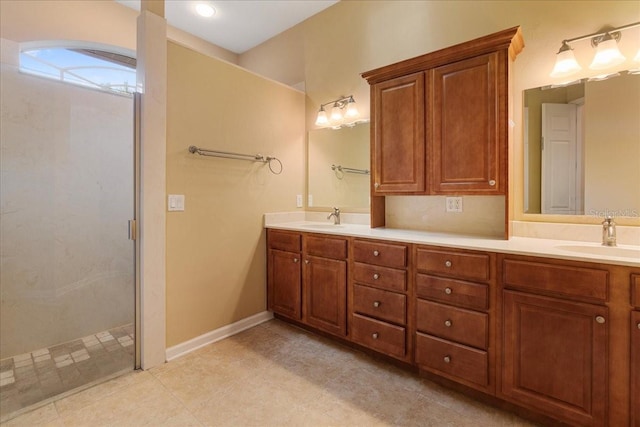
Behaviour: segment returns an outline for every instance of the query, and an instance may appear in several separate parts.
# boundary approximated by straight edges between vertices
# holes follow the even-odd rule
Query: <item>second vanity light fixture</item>
[[[337,129],[343,126],[352,126],[356,124],[359,115],[353,95],[349,95],[320,105],[315,124],[321,127],[330,127]],[[332,105],[329,117],[327,114],[325,107],[331,105]]]
[[[587,39],[591,39],[591,45],[597,50],[589,68],[593,70],[603,70],[623,63],[626,59],[621,53],[618,48],[618,43],[621,38],[621,32],[628,29],[640,26],[640,21],[627,25],[600,32],[568,39],[562,41],[561,47],[557,54],[555,65],[550,75],[551,77],[558,78],[568,77],[576,73],[582,69],[575,58],[573,50],[570,46],[570,44]],[[634,61],[640,62],[640,48],[638,52],[634,57]],[[609,76],[606,72],[605,74],[597,76],[593,79],[603,79]]]

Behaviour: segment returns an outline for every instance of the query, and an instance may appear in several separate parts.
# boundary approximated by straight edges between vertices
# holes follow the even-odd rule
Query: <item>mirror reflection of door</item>
[[[583,214],[583,176],[581,156],[583,143],[581,129],[581,116],[582,106],[577,103],[560,104],[548,103],[542,103],[542,172],[541,176],[542,192],[542,213],[549,214]]]

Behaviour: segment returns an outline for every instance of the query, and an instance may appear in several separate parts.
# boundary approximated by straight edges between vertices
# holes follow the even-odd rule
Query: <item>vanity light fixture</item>
[[[570,44],[590,38],[592,47],[596,48],[596,52],[592,62],[589,67],[591,70],[605,70],[609,68],[623,63],[626,59],[618,49],[618,43],[621,38],[621,32],[628,29],[640,26],[640,21],[630,24],[604,31],[564,40],[557,54],[555,65],[550,75],[551,77],[558,78],[566,77],[574,74],[582,69],[575,58],[573,51]],[[607,78],[608,74],[603,74],[595,77],[599,79]]]
[[[345,126],[351,126],[355,124],[359,115],[353,95],[349,95],[320,105],[315,124],[316,126],[325,127],[329,126],[336,129]],[[330,116],[328,118],[325,106],[332,105]]]

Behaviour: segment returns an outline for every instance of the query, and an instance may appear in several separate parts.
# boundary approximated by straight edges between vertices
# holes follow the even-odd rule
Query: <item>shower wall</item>
[[[133,218],[133,99],[96,91],[19,73],[15,66],[3,62],[0,77],[1,117],[0,162],[0,359],[61,343],[134,322],[134,245],[128,238],[127,220]]]

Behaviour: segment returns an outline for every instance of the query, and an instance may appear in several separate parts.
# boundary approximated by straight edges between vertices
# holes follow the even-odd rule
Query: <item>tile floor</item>
[[[203,348],[156,368],[145,371],[127,374],[42,407],[6,422],[1,426],[250,426],[475,426],[529,426],[533,425],[515,416],[481,404],[356,351],[293,327],[277,320],[273,320]]]
[[[6,419],[16,412],[35,404],[125,370],[133,371],[135,347],[133,339],[134,327],[130,324],[92,335],[66,343],[0,360],[0,420]]]

